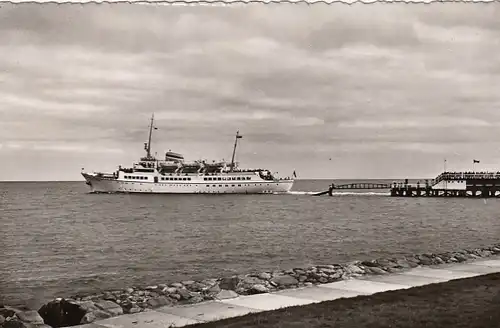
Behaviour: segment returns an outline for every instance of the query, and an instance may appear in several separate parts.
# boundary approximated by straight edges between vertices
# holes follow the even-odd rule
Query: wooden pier
[[[449,197],[472,198],[500,198],[500,172],[496,173],[487,172],[483,173],[466,173],[456,172],[452,173],[444,172],[435,179],[430,182],[426,180],[424,186],[419,183],[415,184],[409,184],[407,179],[402,183],[394,183],[391,189],[390,193],[392,197]]]
[[[354,183],[348,184],[336,185],[332,183],[329,187],[329,189],[324,191],[313,194],[313,196],[319,196],[327,194],[330,196],[334,195],[333,194],[333,190],[339,189],[340,190],[363,190],[386,189],[390,189],[391,185],[390,184],[372,183],[364,182],[360,182],[362,183]]]
[[[500,171],[498,172],[444,172],[434,179],[430,180],[424,180],[424,183],[417,182],[416,184],[410,184],[406,178],[403,182],[395,182],[392,184],[372,183],[364,182],[339,185],[331,184],[327,190],[313,194],[313,196],[319,196],[327,194],[333,196],[333,190],[360,189],[390,189],[390,197],[449,197],[472,198],[500,198]]]
[[[374,189],[390,189],[391,185],[390,184],[372,183],[365,183],[361,182],[363,183],[355,183],[339,185],[332,184],[333,189],[354,189],[358,190],[367,189],[373,190]]]

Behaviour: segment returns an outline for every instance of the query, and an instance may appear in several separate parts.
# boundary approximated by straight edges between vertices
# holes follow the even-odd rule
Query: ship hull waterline
[[[131,182],[118,179],[100,177],[92,174],[82,173],[82,174],[90,188],[90,193],[130,193],[153,194],[265,194],[288,193],[293,187],[294,180],[262,181],[247,181],[240,183],[234,183],[234,181],[219,181],[212,183],[207,183],[204,181],[174,182],[152,182],[148,181],[140,182]]]

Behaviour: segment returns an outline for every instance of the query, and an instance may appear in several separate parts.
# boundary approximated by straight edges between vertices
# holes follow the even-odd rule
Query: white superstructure
[[[280,179],[268,170],[262,169],[243,170],[238,168],[237,163],[233,162],[238,141],[242,137],[237,131],[232,157],[231,164],[224,161],[208,163],[202,160],[189,162],[185,161],[183,155],[169,151],[165,155],[165,160],[159,160],[151,155],[151,140],[153,128],[154,116],[152,116],[148,141],[145,145],[146,157],[142,158],[130,168],[119,167],[115,173],[103,173],[99,172],[87,173],[82,171],[82,175],[93,192],[116,193],[145,193],[200,194],[222,194],[226,193],[241,194],[284,193],[290,191],[294,182],[293,178]]]

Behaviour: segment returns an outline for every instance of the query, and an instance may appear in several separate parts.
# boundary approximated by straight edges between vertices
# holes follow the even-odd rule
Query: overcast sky
[[[186,158],[230,159],[235,134],[238,129],[243,136],[236,158],[245,167],[266,167],[287,176],[295,169],[300,178],[380,178],[435,177],[442,169],[445,156],[450,169],[472,169],[472,159],[482,160],[477,169],[500,169],[500,5],[448,3],[428,5],[388,4],[356,5],[253,5],[233,7],[131,5],[127,4],[97,5],[1,4],[0,17],[0,180],[80,180],[80,169],[113,171],[120,164],[126,166],[143,155],[149,117],[155,112],[158,128],[153,138],[153,149],[161,158],[167,149],[183,153]]]

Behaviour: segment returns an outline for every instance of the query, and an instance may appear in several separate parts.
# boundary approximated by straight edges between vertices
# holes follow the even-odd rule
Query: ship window
[[[238,184],[238,187],[241,187],[241,184]]]
[[[228,187],[228,185],[225,185],[225,187]]]
[[[222,185],[219,185],[219,187],[222,187]]]
[[[216,185],[213,185],[213,187],[216,187]]]
[[[250,180],[252,178],[250,177],[246,177],[247,180]]]
[[[184,179],[184,181],[188,179],[186,178],[182,178],[183,181]]]
[[[217,180],[222,180],[222,178],[220,177],[218,177]]]
[[[191,181],[191,178],[189,177],[186,179],[189,181]]]
[[[241,177],[238,177],[235,179],[240,180],[241,180]]]
[[[204,181],[207,181],[207,178],[204,178]]]

